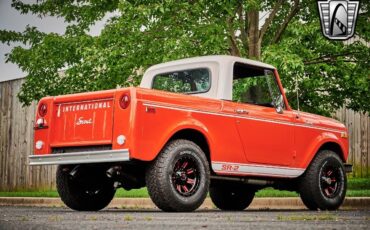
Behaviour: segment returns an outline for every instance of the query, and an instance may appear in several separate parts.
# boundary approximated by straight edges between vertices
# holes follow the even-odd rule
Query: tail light
[[[38,112],[41,117],[44,117],[47,113],[47,105],[43,103],[41,104],[40,105],[38,109]]]
[[[121,108],[124,109],[125,109],[129,106],[130,102],[130,98],[128,94],[123,94],[120,99],[119,102]]]

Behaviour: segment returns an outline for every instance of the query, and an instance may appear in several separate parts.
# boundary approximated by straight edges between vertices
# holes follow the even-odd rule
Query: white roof
[[[275,69],[275,67],[261,62],[232,56],[220,55],[215,55],[213,56],[206,56],[183,59],[164,63],[152,66],[153,67],[148,68],[143,77],[141,82],[140,87],[149,89],[152,88],[152,83],[155,76],[159,74],[188,69],[202,68],[206,68],[210,71],[211,81],[211,88],[206,92],[196,94],[196,96],[219,99],[232,100],[233,75],[234,65],[236,63],[241,63],[266,69]]]
[[[271,65],[261,62],[249,59],[232,56],[224,55],[212,55],[208,56],[205,56],[195,57],[177,60],[159,64],[153,66],[147,69],[147,71],[153,71],[153,70],[165,68],[176,65],[180,65],[193,63],[204,62],[216,62],[220,64],[226,64],[231,62],[233,63],[238,62],[243,63],[254,66],[266,68],[271,69],[275,69],[275,67]]]

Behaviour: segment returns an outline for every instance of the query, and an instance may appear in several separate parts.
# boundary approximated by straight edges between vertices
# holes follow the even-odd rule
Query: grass
[[[348,189],[351,190],[369,190],[370,188],[370,178],[348,178]]]
[[[125,215],[123,219],[126,221],[132,221],[133,219],[133,217],[129,215],[126,215],[126,217]]]
[[[48,220],[51,221],[56,222],[61,221],[61,218],[58,216],[52,216],[48,217]]]
[[[370,197],[370,178],[348,178],[348,184],[347,197]],[[0,191],[0,197],[60,197],[56,191],[9,191],[11,192],[4,191]],[[299,195],[295,192],[285,191],[281,191],[270,188],[265,189],[261,190],[256,193],[256,197],[298,197]],[[146,188],[142,188],[140,189],[135,189],[128,191],[122,189],[118,189],[115,196],[116,197],[144,198],[149,197],[148,193]]]
[[[142,188],[140,189],[135,189],[128,191],[127,191],[123,189],[118,189],[115,196],[118,197],[125,197],[138,198],[149,197],[148,193],[146,188]]]
[[[298,193],[295,192],[285,191],[276,190],[271,188],[266,188],[261,190],[256,193],[256,197],[297,197],[299,196]]]
[[[280,216],[282,215],[277,216],[277,220],[284,221],[311,221],[318,220],[322,221],[327,220],[337,220],[338,218],[337,216],[329,214],[324,214],[322,215],[298,215]]]
[[[0,193],[0,197],[59,197],[58,193],[55,191],[1,191]]]
[[[0,197],[59,197],[59,195],[57,191],[9,191],[11,192],[4,191],[0,191]],[[149,197],[148,193],[146,188],[143,188],[139,189],[135,189],[128,191],[122,189],[118,189],[116,193],[115,197],[127,197],[136,198]]]
[[[152,221],[153,219],[153,217],[148,216],[144,218],[146,221]]]

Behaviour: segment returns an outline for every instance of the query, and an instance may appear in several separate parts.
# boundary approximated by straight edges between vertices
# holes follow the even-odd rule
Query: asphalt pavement
[[[319,211],[297,210],[247,210],[239,212],[226,212],[213,209],[201,209],[197,211],[188,213],[166,213],[156,209],[132,209],[110,208],[97,212],[78,212],[62,207],[26,207],[0,206],[0,229],[92,229],[172,229],[176,230],[187,229],[218,229],[222,230],[235,229],[317,229],[370,229],[370,210],[344,210],[327,212]]]

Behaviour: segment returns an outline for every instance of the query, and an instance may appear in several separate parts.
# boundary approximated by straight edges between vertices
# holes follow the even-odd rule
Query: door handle
[[[235,112],[239,114],[249,114],[249,112],[247,110],[243,109],[236,109]]]

